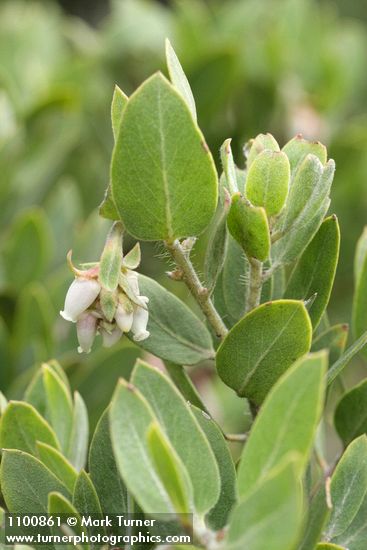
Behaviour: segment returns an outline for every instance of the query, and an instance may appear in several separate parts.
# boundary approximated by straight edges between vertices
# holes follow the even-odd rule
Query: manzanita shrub
[[[112,102],[112,126],[115,139],[110,181],[100,213],[114,222],[100,260],[76,267],[68,260],[74,276],[61,313],[65,319],[76,323],[80,352],[89,352],[99,334],[108,348],[125,336],[162,360],[162,370],[139,358],[129,380],[120,379],[110,404],[89,439],[88,413],[79,392],[72,394],[67,377],[56,360],[40,367],[26,389],[23,401],[0,400],[1,489],[5,510],[11,513],[124,514],[138,511],[148,517],[169,513],[187,528],[187,513],[193,516],[193,547],[211,550],[311,550],[334,549],[365,550],[367,542],[367,389],[365,380],[342,396],[335,410],[335,428],[344,450],[329,464],[322,429],[332,384],[339,383],[342,370],[367,342],[367,235],[365,231],[358,244],[355,263],[354,342],[345,350],[348,328],[344,323],[330,326],[326,312],[338,260],[340,234],[336,215],[327,215],[335,166],[323,145],[297,136],[281,148],[271,134],[260,134],[245,146],[246,169],[239,169],[233,161],[230,139],[225,140],[220,152],[222,169],[219,179],[212,155],[198,126],[194,97],[176,54],[167,41],[166,52],[170,81],[159,72],[146,80],[129,98],[117,87]],[[211,362],[221,380],[250,408],[254,422],[247,434],[227,435],[211,417],[185,368],[203,361]],[[136,272],[140,262],[139,243],[126,254],[122,251],[125,231],[140,241],[159,241],[170,257],[174,268],[168,274],[172,280],[186,284],[198,307],[195,312],[155,281]],[[206,231],[205,273],[198,273],[192,260],[196,238]],[[244,446],[236,466],[232,457],[229,441]]]

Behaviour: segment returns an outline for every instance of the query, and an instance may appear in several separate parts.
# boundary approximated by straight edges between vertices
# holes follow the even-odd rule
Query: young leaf
[[[161,74],[158,73],[146,81],[130,98],[122,118],[121,128],[112,159],[112,191],[117,209],[128,231],[137,238],[143,240],[167,240],[172,242],[176,238],[198,235],[207,227],[215,211],[217,200],[217,177],[213,160],[201,133],[195,124],[184,100]]]
[[[37,369],[25,391],[24,400],[33,406],[42,416],[46,416],[47,401],[44,384],[43,369]],[[56,360],[52,360],[42,364],[48,366],[60,380],[64,385],[69,393],[70,391],[70,386],[66,375],[62,368]]]
[[[298,166],[304,159],[308,155],[313,155],[318,158],[323,166],[327,161],[327,150],[325,146],[319,142],[311,142],[303,138],[301,134],[298,134],[287,143],[282,149],[283,152],[287,154],[290,162],[292,172],[294,172]]]
[[[195,122],[196,122],[197,118],[195,101],[192,92],[190,85],[185,74],[178,58],[169,40],[166,38],[166,60],[170,78],[172,83],[186,103]]]
[[[249,169],[247,176],[245,188],[246,198],[255,206],[263,206],[268,216],[278,215],[285,204],[288,192],[290,177],[290,165],[287,157],[284,153],[265,149],[263,152],[256,156]]]
[[[164,359],[180,364],[190,365],[195,364],[202,360],[213,357],[212,341],[209,333],[204,325],[191,311],[184,303],[153,280],[139,274],[139,287],[141,293],[149,298],[148,310],[149,314],[148,330],[150,331],[150,337],[139,344],[144,349]]]
[[[115,222],[112,227],[108,235],[105,246],[103,250],[100,262],[99,275],[99,281],[103,288],[109,291],[113,291],[117,288],[121,271],[122,255],[123,226],[121,222]]]
[[[68,390],[51,368],[47,365],[43,365],[43,380],[45,391],[47,404],[46,411],[46,417],[55,431],[63,451],[67,451],[71,434],[73,419],[73,411],[71,398]]]
[[[190,480],[184,467],[182,462],[159,426],[158,422],[153,422],[150,427],[147,434],[148,447],[153,463],[155,470],[163,484],[177,513],[182,514],[186,514],[191,511],[192,491]]]
[[[128,98],[120,88],[116,84],[115,86],[111,108],[111,118],[114,141],[117,141],[119,129],[121,123],[122,115],[127,103]],[[104,198],[99,208],[99,213],[102,217],[113,220],[119,220],[119,215],[116,208],[112,194],[111,183],[109,183],[106,190]]]
[[[239,243],[248,257],[257,259],[263,262],[268,258],[270,250],[270,235],[268,222],[265,210],[261,207],[256,207],[238,193],[232,196],[232,201],[230,210],[227,219],[227,224],[229,231],[234,239]]]
[[[273,231],[282,234],[274,244],[272,250],[273,261],[277,264],[292,262],[300,255],[316,233],[329,207],[330,202],[329,194],[335,170],[335,163],[331,159],[324,168],[319,160],[313,155],[308,155],[299,166],[292,180],[286,207],[276,224]]]
[[[74,392],[74,405],[72,427],[69,444],[67,455],[68,458],[78,472],[85,466],[88,451],[89,433],[89,427],[88,412],[82,398],[78,392]]]
[[[348,444],[355,438],[367,432],[367,380],[364,380],[354,387],[344,395],[337,405],[335,412],[334,421],[335,427],[345,446]]]
[[[26,514],[38,514],[47,513],[48,497],[49,493],[55,491],[59,492],[64,496],[68,497],[69,493],[64,484],[59,481],[57,477],[37,459],[27,453],[17,450],[3,450],[1,466],[1,482],[2,492],[7,508],[11,513]]]
[[[154,469],[146,441],[146,434],[152,422],[156,420],[153,411],[139,391],[132,385],[121,379],[115,391],[111,404],[109,413],[112,445],[118,469],[128,489],[144,512],[152,514],[163,513],[174,513],[174,508],[163,486]]]
[[[1,418],[0,427],[0,448],[16,449],[28,452],[29,453],[35,455],[37,450],[35,442],[40,441],[48,444],[55,448],[59,447],[56,437],[49,425],[31,405],[23,402],[12,401],[7,406],[4,413]]]
[[[226,384],[234,389],[240,396],[244,396],[257,403],[261,403],[270,389],[276,381],[289,367],[296,359],[307,353],[310,348],[312,330],[310,321],[306,310],[302,302],[287,300],[281,300],[261,305],[249,313],[231,329],[219,348],[217,354],[217,366],[218,374]]]
[[[219,470],[221,485],[221,489],[219,498],[215,506],[211,509],[207,515],[206,520],[208,524],[213,530],[217,531],[223,528],[227,523],[229,515],[237,500],[236,473],[232,457],[227,444],[219,427],[210,417],[206,412],[194,406],[190,407],[210,444],[216,458]]]
[[[115,87],[111,107],[111,114],[112,128],[115,142],[116,142],[122,117],[123,112],[127,104],[128,98],[124,93],[119,87],[120,86],[115,85]]]
[[[268,548],[272,550],[282,550],[294,548],[299,535],[299,531],[302,523],[302,488],[298,476],[296,461],[287,460],[286,464],[276,469],[252,491],[244,499],[235,510],[231,518],[226,544],[226,550],[242,550],[246,549],[261,550]]]
[[[317,327],[326,308],[328,303],[333,285],[338,260],[340,243],[340,234],[339,225],[336,216],[330,216],[324,220],[315,236],[303,253],[292,273],[285,292],[285,297],[295,299],[305,300],[309,299],[312,295],[316,294],[316,298],[310,308],[309,313],[314,330]]]
[[[44,443],[37,442],[37,454],[41,461],[67,488],[72,495],[77,477],[77,472],[58,450]]]
[[[326,527],[325,536],[327,540],[331,540],[345,531],[351,523],[358,511],[362,503],[367,492],[367,437],[362,435],[351,443],[344,453],[337,466],[331,479],[330,490],[331,501],[333,505],[328,523]]]
[[[193,414],[182,397],[169,379],[156,369],[138,360],[132,374],[132,382],[141,392],[149,403],[178,455],[182,461],[190,477],[194,493],[194,502],[196,511],[200,513],[206,512],[215,505],[219,496],[220,485],[218,467],[213,453],[205,436]]]
[[[231,148],[231,139],[227,139],[221,147],[220,152],[221,160],[224,173],[225,183],[226,183],[225,187],[228,189],[230,196],[239,191],[237,181],[236,166],[235,166]]]
[[[300,454],[299,467],[301,472],[306,464],[312,445],[322,409],[325,383],[324,377],[327,366],[327,355],[323,351],[309,356],[300,360],[290,369],[281,378],[272,389],[262,407],[252,427],[249,438],[245,445],[238,471],[238,485],[240,497],[244,497],[273,468],[281,462],[288,452],[294,451]]]
[[[250,148],[247,155],[247,160],[246,165],[248,169],[256,157],[266,149],[276,152],[276,151],[280,151],[279,145],[273,136],[269,133],[265,134],[259,134],[254,140],[250,141]]]
[[[92,481],[96,489],[101,505],[102,510],[104,514],[122,514],[128,511],[128,497],[126,488],[118,471],[116,461],[114,457],[110,434],[108,411],[106,409],[97,425],[91,444],[89,456],[89,469]]]
[[[311,351],[319,351],[323,349],[328,349],[329,353],[329,363],[332,364],[339,359],[344,351],[346,344],[348,336],[348,325],[344,324],[339,324],[333,326],[322,332],[314,339],[311,347]]]

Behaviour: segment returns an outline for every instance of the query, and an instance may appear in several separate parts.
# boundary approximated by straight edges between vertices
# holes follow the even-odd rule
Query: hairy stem
[[[262,278],[262,263],[254,258],[249,258],[250,268],[250,276],[249,291],[247,299],[246,310],[248,312],[258,306],[260,302],[262,286],[263,281]]]
[[[188,254],[184,249],[179,241],[176,240],[172,243],[165,243],[166,248],[170,253],[177,266],[182,272],[184,281],[206,317],[218,337],[222,339],[225,337],[228,331],[216,309],[215,308],[208,291],[201,283],[197,274],[189,258]]]

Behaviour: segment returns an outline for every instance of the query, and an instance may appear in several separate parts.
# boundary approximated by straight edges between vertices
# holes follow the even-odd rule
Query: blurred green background
[[[139,350],[127,341],[111,351],[100,349],[85,357],[77,356],[75,330],[58,316],[71,276],[65,261],[66,252],[73,247],[75,261],[98,260],[109,223],[97,215],[107,182],[113,141],[110,120],[110,105],[115,82],[129,95],[141,81],[158,69],[164,70],[164,38],[169,37],[189,78],[197,103],[199,122],[217,162],[219,147],[226,137],[232,137],[237,164],[243,165],[242,144],[260,132],[272,132],[281,144],[297,133],[325,142],[338,167],[332,194],[332,209],[339,217],[342,234],[342,251],[329,311],[333,323],[350,321],[353,286],[353,258],[355,243],[366,221],[367,195],[365,191],[367,168],[367,9],[364,2],[341,0],[181,0],[163,3],[153,0],[116,0],[109,2],[1,1],[0,5],[0,248],[0,389],[11,395],[19,395],[31,372],[30,367],[53,356],[60,360],[85,397],[96,418],[110,394],[118,374],[127,375]],[[160,249],[152,245],[144,245],[142,271],[164,281],[165,261],[160,258]],[[184,287],[169,286],[187,299]]]

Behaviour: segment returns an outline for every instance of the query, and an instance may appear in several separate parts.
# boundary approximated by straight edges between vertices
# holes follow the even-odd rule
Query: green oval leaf
[[[34,455],[37,454],[37,441],[49,444],[54,448],[58,448],[57,438],[49,425],[33,407],[27,403],[12,401],[7,406],[4,413],[1,418],[0,427],[0,447],[3,448],[22,450]]]
[[[81,518],[77,511],[73,506],[70,501],[61,494],[57,492],[53,492],[49,494],[48,503],[48,514],[53,515],[63,515],[65,519],[70,516],[77,518],[77,523],[72,530],[78,535],[86,534],[85,528],[81,526]],[[60,527],[56,525],[50,528],[53,535],[60,536],[65,535],[63,522]],[[85,544],[76,546],[78,549],[82,548],[85,550],[89,550],[89,545]],[[67,550],[68,550],[74,547],[70,545],[71,546],[66,546]]]
[[[69,493],[64,484],[61,483],[56,476],[37,459],[27,453],[17,450],[4,450],[1,465],[1,486],[4,499],[8,509],[11,513],[38,514],[47,513],[48,499],[49,493],[55,491],[60,493],[68,498]]]
[[[184,72],[180,62],[169,40],[166,38],[166,60],[170,78],[174,86],[185,101],[189,109],[194,120],[197,120],[195,100],[194,99],[190,85]]]
[[[149,316],[148,329],[150,333],[150,337],[139,344],[142,348],[164,359],[180,364],[190,365],[209,358],[213,357],[212,341],[209,333],[205,326],[184,303],[152,279],[139,274],[139,286],[141,294],[149,298],[148,310]]]
[[[159,420],[175,450],[182,461],[190,477],[194,493],[194,502],[196,510],[201,513],[206,512],[215,505],[218,499],[220,487],[218,468],[214,455],[205,436],[193,414],[184,399],[169,379],[155,368],[138,360],[131,377],[132,382],[141,392],[147,400]]]
[[[42,368],[43,372],[43,380],[46,398],[46,416],[54,430],[60,443],[61,449],[67,453],[73,424],[73,410],[72,401],[68,389],[62,381],[48,365],[44,364]]]
[[[169,497],[155,471],[149,451],[146,439],[147,432],[152,422],[156,420],[154,413],[146,400],[135,386],[120,378],[112,400],[109,412],[112,445],[119,472],[129,491],[144,512],[151,514],[164,513],[174,513],[174,509]]]
[[[58,450],[44,443],[37,442],[37,450],[38,456],[43,464],[48,467],[51,472],[55,474],[58,479],[67,487],[71,494],[73,493],[75,483],[78,475],[76,470],[72,466]]]
[[[267,548],[274,550],[293,549],[298,538],[302,522],[302,488],[297,473],[296,464],[292,461],[288,461],[285,465],[273,472],[239,504],[232,515],[225,547],[228,550],[263,550]]]
[[[247,160],[246,165],[248,169],[256,157],[266,149],[273,151],[280,151],[279,145],[273,136],[269,133],[265,134],[260,134],[254,139],[249,141],[249,150],[247,156]]]
[[[270,389],[276,381],[289,367],[294,361],[309,351],[311,343],[312,327],[306,310],[302,302],[289,300],[281,300],[263,304],[249,313],[232,328],[218,349],[216,362],[219,375],[225,383],[236,391],[238,395],[247,397],[257,403],[261,403]]]
[[[351,443],[344,453],[337,466],[333,474],[330,485],[330,492],[332,508],[329,520],[324,534],[327,540],[331,540],[335,537],[343,533],[349,526],[356,515],[362,503],[367,492],[367,437],[363,435]]]
[[[223,528],[227,523],[229,515],[237,500],[237,496],[236,473],[234,463],[227,443],[220,428],[212,418],[204,411],[194,406],[190,407],[209,442],[216,459],[219,469],[221,488],[219,498],[215,506],[209,512],[206,517],[208,524],[213,530],[217,531]]]
[[[308,155],[313,155],[318,158],[320,162],[324,165],[327,161],[327,150],[325,146],[318,141],[314,142],[309,141],[303,138],[301,134],[299,134],[286,143],[282,149],[282,151],[286,153],[289,159],[291,167],[292,173],[304,159]]]
[[[113,452],[109,424],[108,410],[106,409],[97,425],[91,444],[89,456],[89,469],[92,481],[97,491],[103,512],[106,514],[121,514],[128,511],[128,499],[127,490],[118,471],[116,461]]]
[[[111,172],[113,197],[118,211],[128,231],[137,238],[143,240],[165,240],[172,241],[176,238],[191,236],[201,233],[208,225],[215,211],[217,200],[217,177],[213,160],[201,133],[195,124],[186,103],[174,88],[161,74],[157,73],[146,81],[130,98],[122,116],[119,135],[113,155]]]
[[[254,206],[247,200],[238,193],[232,196],[232,201],[227,220],[227,226],[232,236],[240,245],[248,257],[257,259],[262,262],[268,258],[270,250],[270,235],[268,222],[265,210],[264,208]]]
[[[349,526],[341,535],[337,536],[333,539],[333,543],[340,545],[342,549],[348,548],[348,550],[365,550],[367,537],[367,497],[366,495],[357,513]],[[339,546],[337,546],[338,550]]]
[[[330,296],[334,281],[339,254],[340,242],[340,233],[338,221],[336,216],[330,216],[324,220],[315,236],[305,250],[296,265],[292,273],[284,295],[287,298],[297,299],[305,301],[315,294],[317,295],[310,308],[309,313],[314,330],[318,325],[329,301]]]
[[[239,493],[241,497],[245,496],[269,471],[280,463],[289,452],[293,451],[300,455],[299,465],[301,470],[305,467],[310,453],[323,404],[325,381],[325,374],[327,366],[327,354],[320,352],[302,359],[286,372],[273,388],[264,403],[254,423],[248,440],[244,448],[238,471],[238,483]]]
[[[88,412],[85,404],[82,398],[78,392],[74,392],[74,400],[73,415],[72,428],[70,436],[69,445],[67,453],[67,457],[73,465],[77,471],[80,471],[85,465],[87,457],[89,438],[89,425]]]
[[[127,95],[118,87],[120,86],[115,85],[113,97],[111,107],[111,116],[112,128],[115,142],[117,139],[123,111],[126,106],[128,99]]]
[[[148,430],[147,437],[149,451],[153,462],[154,467],[168,494],[177,513],[182,514],[186,514],[190,512],[192,508],[191,502],[192,500],[192,487],[186,471],[182,463],[177,454],[157,422],[153,422]]]
[[[73,494],[73,505],[79,513],[85,516],[94,515],[101,516],[102,512],[101,507],[96,490],[88,474],[83,469],[79,474],[76,481]]]
[[[288,158],[285,153],[266,149],[255,157],[249,169],[246,180],[245,189],[246,198],[255,206],[259,206],[264,207],[268,216],[276,215],[280,213],[285,203],[288,192],[290,177],[290,167]]]
[[[275,264],[288,263],[294,261],[302,252],[316,233],[329,207],[330,202],[329,195],[335,171],[335,163],[331,159],[324,167],[315,155],[308,155],[298,167],[292,178],[286,207],[274,227],[274,233],[279,233],[280,237],[274,244],[272,248],[272,256]]]
[[[354,387],[344,395],[338,404],[335,411],[334,422],[337,431],[342,440],[345,445],[349,444],[352,440],[361,435],[367,433],[367,380],[364,380]]]

